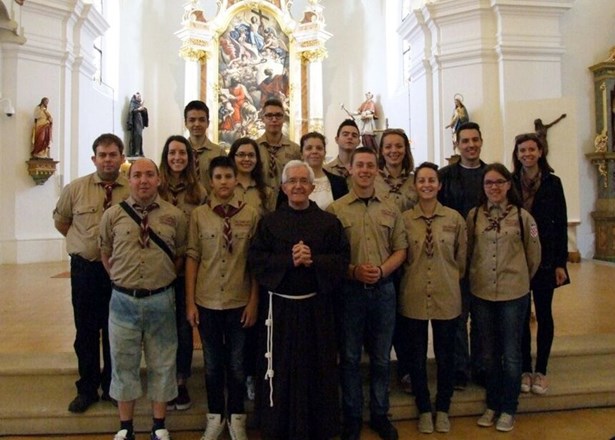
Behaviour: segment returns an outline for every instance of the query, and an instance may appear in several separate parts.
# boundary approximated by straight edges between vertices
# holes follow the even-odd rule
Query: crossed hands
[[[295,267],[302,265],[306,267],[310,267],[313,263],[311,251],[310,247],[304,244],[302,240],[301,240],[292,247],[292,253],[293,263]]]

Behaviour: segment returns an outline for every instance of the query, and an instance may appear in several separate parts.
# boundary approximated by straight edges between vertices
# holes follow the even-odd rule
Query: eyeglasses
[[[500,187],[507,183],[509,181],[504,179],[499,179],[497,180],[487,180],[483,182],[484,186],[488,188],[493,187]]]
[[[237,152],[235,155],[235,157],[242,159],[246,158],[248,159],[252,159],[256,158],[256,154],[254,153]]]
[[[264,117],[271,120],[274,119],[281,119],[285,116],[284,115],[283,113],[267,113],[263,115],[265,116]]]
[[[299,184],[303,186],[306,186],[311,184],[310,180],[307,178],[290,178],[284,183],[288,184],[293,185]]]

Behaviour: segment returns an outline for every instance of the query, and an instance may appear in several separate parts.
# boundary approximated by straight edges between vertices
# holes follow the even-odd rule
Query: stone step
[[[73,414],[67,411],[67,405],[74,396],[76,375],[76,361],[73,353],[58,353],[54,354],[0,354],[0,435],[68,434],[113,432],[117,430],[117,409],[107,402],[100,402],[94,405],[84,414]],[[611,373],[615,364],[615,334],[560,337],[555,339],[549,367],[550,392],[543,396],[521,394],[519,412],[533,412],[594,407],[615,406],[615,375]],[[194,358],[193,375],[189,384],[194,407],[186,411],[173,411],[168,414],[167,423],[170,430],[200,430],[204,428],[206,411],[202,353],[196,350]],[[484,389],[470,384],[466,390],[454,394],[450,411],[451,416],[479,415],[484,411]],[[394,421],[418,417],[413,397],[405,394],[397,388],[396,381],[391,380],[391,414]],[[138,400],[135,413],[135,426],[139,429],[147,429],[151,424],[150,405],[145,397]],[[435,363],[430,359],[430,389],[435,397]],[[251,412],[253,407],[249,404],[246,409]]]

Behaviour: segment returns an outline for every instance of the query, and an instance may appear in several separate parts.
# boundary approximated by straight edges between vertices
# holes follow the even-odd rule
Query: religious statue
[[[378,146],[376,140],[375,131],[376,127],[375,123],[375,119],[378,119],[376,108],[373,98],[373,94],[368,91],[365,95],[366,99],[365,100],[354,114],[359,116],[359,121],[357,121],[362,141],[363,146],[368,147],[378,152]]]
[[[467,110],[463,103],[463,96],[457,93],[454,97],[454,102],[455,106],[454,111],[449,124],[444,128],[451,128],[453,136],[453,141],[455,141],[455,134],[457,131],[458,127],[464,123],[469,122],[469,115]]]
[[[543,145],[543,153],[545,157],[548,155],[548,148],[547,135],[548,129],[563,119],[568,115],[563,114],[552,122],[548,124],[544,125],[540,118],[534,120],[535,133],[541,141]]]
[[[136,92],[131,98],[129,111],[127,119],[127,128],[131,133],[130,139],[128,147],[128,152],[127,156],[132,157],[143,156],[143,140],[142,133],[144,128],[148,126],[148,114],[146,109],[143,104],[143,100],[140,93]]]
[[[34,111],[34,126],[32,132],[32,143],[31,156],[34,158],[50,158],[50,146],[52,139],[52,133],[53,119],[48,110],[49,99],[47,97],[43,97],[41,101]]]

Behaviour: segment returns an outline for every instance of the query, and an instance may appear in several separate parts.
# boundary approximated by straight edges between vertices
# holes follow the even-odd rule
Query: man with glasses
[[[482,177],[486,164],[479,158],[483,141],[479,125],[474,122],[467,122],[460,125],[455,134],[455,145],[460,155],[460,161],[439,169],[439,176],[442,187],[438,194],[438,199],[443,205],[456,210],[466,219],[469,210],[477,205],[482,191]],[[468,341],[467,323],[471,312],[471,295],[467,279],[463,279],[461,283],[462,301],[462,313],[458,319],[457,332],[455,346],[455,389],[460,390],[465,389],[471,373],[474,382],[481,384],[484,380],[484,374],[480,360],[480,348],[478,344],[477,329],[472,322],[470,334],[470,345]]]
[[[335,216],[322,211],[309,197],[314,189],[314,172],[306,163],[293,159],[284,168],[282,174],[282,189],[289,200],[260,222],[249,252],[249,265],[265,291],[263,300],[266,320],[262,318],[259,331],[267,335],[266,348],[261,346],[261,359],[267,363],[261,370],[256,406],[260,419],[262,439],[331,439],[339,433],[339,377],[337,373],[337,357],[333,302],[340,281],[348,266],[350,252],[342,224]]]
[[[259,150],[263,165],[263,170],[265,183],[273,190],[276,201],[280,187],[281,174],[284,167],[290,160],[297,159],[301,160],[301,154],[299,145],[293,142],[283,134],[282,130],[285,120],[285,113],[283,103],[277,99],[268,99],[264,104],[261,113],[265,127],[265,131],[263,135],[256,140]]]

